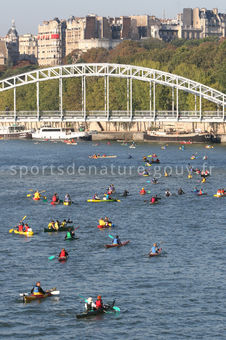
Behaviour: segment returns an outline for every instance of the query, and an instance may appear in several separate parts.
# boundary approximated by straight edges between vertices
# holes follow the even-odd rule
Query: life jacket
[[[68,239],[71,239],[72,238],[71,233],[69,230],[66,235],[67,240]]]
[[[144,189],[140,191],[140,193],[141,195],[146,194],[146,191]]]
[[[151,253],[153,254],[158,253],[156,251],[156,247],[154,245],[151,249]]]
[[[104,226],[105,225],[105,221],[101,219],[99,221],[99,225]]]
[[[23,231],[23,225],[19,225],[18,227],[18,231],[21,232]]]
[[[59,256],[60,257],[66,257],[66,254],[64,250],[62,250]]]
[[[118,243],[118,239],[116,237],[113,241],[113,245],[117,245]]]
[[[155,203],[156,202],[156,198],[154,197],[151,198],[151,203]]]
[[[36,199],[40,199],[40,193],[39,192],[35,192],[34,197]]]
[[[25,228],[25,232],[28,232],[30,228],[29,226],[27,226],[23,227]]]
[[[54,226],[57,231],[59,228],[59,223],[57,222],[56,221]]]
[[[201,196],[203,194],[202,190],[200,190],[199,193]]]
[[[37,286],[35,286],[33,291],[33,295],[43,295],[43,294],[39,292],[39,287]]]
[[[48,225],[48,228],[51,229],[54,227],[53,223],[50,222]]]
[[[52,200],[52,202],[57,202],[57,196],[55,195],[53,195]]]
[[[103,305],[102,300],[97,300],[95,304],[96,304],[96,308],[99,309],[103,308]]]

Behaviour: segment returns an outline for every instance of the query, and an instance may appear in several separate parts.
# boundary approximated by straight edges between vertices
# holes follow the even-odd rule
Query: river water
[[[225,187],[226,171],[226,145],[215,145],[214,149],[205,149],[203,144],[186,146],[184,151],[179,150],[179,145],[173,144],[162,150],[160,144],[138,144],[135,150],[116,143],[104,143],[81,142],[75,146],[52,142],[16,141],[2,141],[0,143],[0,152],[1,249],[0,286],[1,290],[0,327],[1,339],[162,339],[226,339],[225,244],[225,200],[212,197],[219,187]],[[105,303],[114,300],[121,311],[118,315],[110,314],[86,320],[76,320],[76,314],[83,312],[84,302],[79,296],[96,298],[100,293]],[[44,233],[43,229],[52,218],[61,220],[71,217],[76,227],[80,226],[76,233],[79,239],[72,242],[64,242],[64,233]],[[38,279],[44,289],[55,287],[61,292],[60,297],[53,297],[38,303],[22,304],[18,293],[28,292]],[[155,185],[146,182],[151,178],[140,176],[143,156],[156,153],[161,161],[160,168],[150,167],[150,171],[159,177],[167,166],[171,176],[159,178],[159,184]],[[108,230],[103,231],[97,230],[98,218],[108,215],[116,226],[110,231],[112,235],[118,234],[122,240],[131,240],[127,246],[116,249],[105,249],[104,245],[111,242]],[[211,175],[202,187],[209,195],[198,197],[191,191],[195,187],[201,188],[200,176],[194,175],[192,179],[188,179],[187,165],[203,168],[203,155],[209,156],[204,167],[211,167]],[[94,193],[103,194],[111,182],[117,187],[115,196],[122,200],[117,203],[87,203]],[[31,238],[8,233],[24,215],[35,233]],[[68,191],[75,203],[69,207],[50,205],[50,198],[55,191],[63,198]],[[46,190],[48,202],[36,202],[26,197],[30,189]],[[63,247],[70,253],[67,263],[60,263],[56,260],[48,261],[49,256],[58,254]],[[161,257],[151,258],[146,256],[155,241],[160,243],[164,251]],[[104,153],[118,156],[113,159],[88,159],[92,153]],[[145,200],[150,199],[151,194],[158,194],[162,198],[159,204],[150,206]],[[143,187],[152,193],[141,197],[139,191]],[[126,188],[132,195],[126,198],[119,197]],[[178,187],[183,187],[185,195],[177,196]],[[169,188],[173,195],[167,198],[163,194]],[[190,160],[191,154],[196,154],[197,160]]]

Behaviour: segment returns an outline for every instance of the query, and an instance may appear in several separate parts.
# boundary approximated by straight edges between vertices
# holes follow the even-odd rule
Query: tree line
[[[147,39],[139,41],[124,41],[115,48],[109,51],[103,48],[91,49],[79,56],[78,51],[74,51],[64,59],[64,64],[84,62],[87,63],[100,62],[127,64],[146,67],[173,73],[193,80],[214,88],[222,92],[226,93],[226,39],[211,38],[198,40],[176,40],[170,43],[166,43],[156,39]],[[81,79],[77,78],[70,78],[68,79],[63,79],[63,109],[69,111],[80,111],[82,106],[82,98]],[[87,78],[87,110],[104,110],[104,78]],[[59,110],[59,89],[57,80],[46,81],[40,83],[40,110]],[[110,78],[110,110],[127,110],[127,94],[126,90],[127,86],[126,80],[120,79]],[[31,84],[17,89],[17,110],[23,111],[36,110],[36,84]],[[149,110],[150,105],[149,96],[149,86],[147,83],[135,80],[133,83],[133,110]],[[172,91],[168,86],[156,85],[156,110],[172,110]],[[0,66],[0,79],[4,79],[8,77],[27,72],[41,67],[23,62],[13,67]],[[194,110],[194,96],[179,90],[179,107],[183,110]],[[0,111],[9,110],[13,110],[13,90],[0,93]],[[216,106],[208,101],[203,100],[202,108],[205,110],[216,110]]]

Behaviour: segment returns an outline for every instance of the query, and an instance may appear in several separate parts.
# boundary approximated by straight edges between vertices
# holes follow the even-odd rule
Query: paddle
[[[23,222],[24,220],[27,216],[25,215],[19,223]],[[13,228],[9,230],[9,233],[12,233],[14,229],[15,228]]]
[[[108,236],[112,239],[114,239],[114,237],[113,236],[109,234]]]
[[[47,258],[50,260],[56,259],[54,258],[57,256],[53,255]]]

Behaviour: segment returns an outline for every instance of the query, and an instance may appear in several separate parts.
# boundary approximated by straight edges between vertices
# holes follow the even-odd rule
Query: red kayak
[[[128,240],[126,241],[125,241],[120,244],[109,244],[105,245],[106,248],[119,247],[127,245],[130,241]]]
[[[149,256],[152,257],[161,255],[162,251],[162,249],[161,247],[157,253],[149,253]]]

